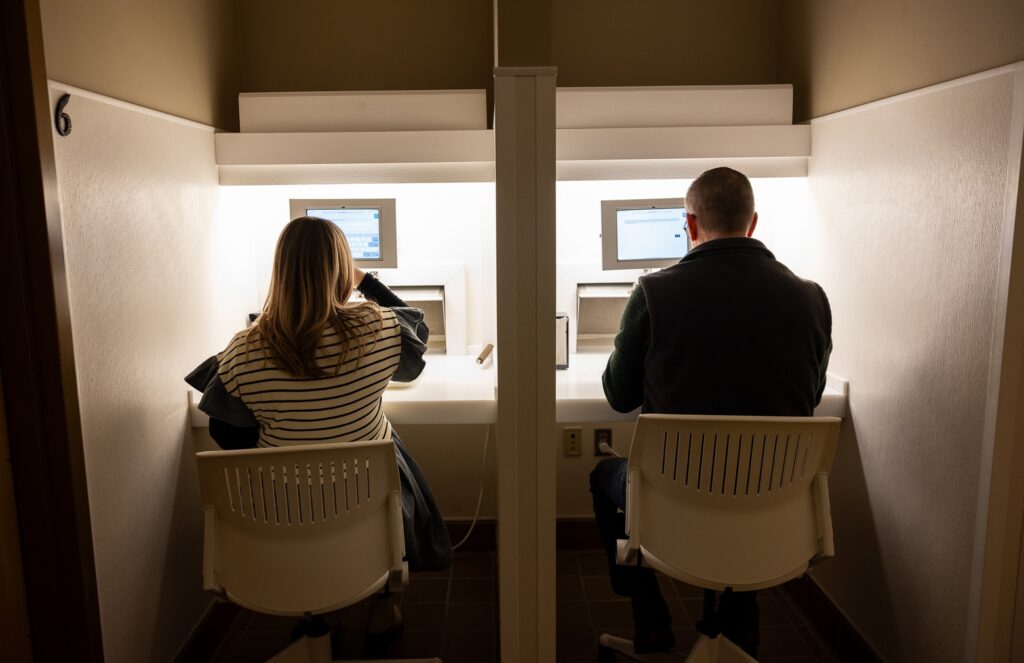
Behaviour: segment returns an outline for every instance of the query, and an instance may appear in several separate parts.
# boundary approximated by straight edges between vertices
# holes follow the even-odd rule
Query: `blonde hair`
[[[354,272],[351,251],[342,231],[333,223],[317,217],[300,217],[290,222],[281,233],[277,242],[269,291],[262,312],[247,333],[245,341],[247,353],[251,342],[264,348],[279,368],[297,377],[315,379],[329,376],[317,360],[317,349],[328,326],[333,327],[339,338],[338,358],[333,374],[337,375],[350,356],[355,338],[369,334],[374,341],[382,326],[382,315],[378,305],[371,303],[350,304]],[[357,360],[361,358],[366,344],[358,342]]]

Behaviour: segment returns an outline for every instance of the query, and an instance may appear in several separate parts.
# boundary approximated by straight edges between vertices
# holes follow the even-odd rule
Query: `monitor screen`
[[[341,229],[345,236],[351,249],[353,259],[357,261],[382,261],[381,241],[380,208],[316,209],[310,208],[306,210],[306,215],[318,217],[331,221]]]
[[[688,239],[685,226],[686,214],[684,207],[665,207],[663,208],[629,209],[617,209],[616,215],[617,260],[621,262],[679,259],[686,255],[688,248]]]

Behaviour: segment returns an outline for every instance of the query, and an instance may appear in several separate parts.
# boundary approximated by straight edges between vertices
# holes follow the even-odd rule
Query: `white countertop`
[[[425,357],[427,364],[420,378],[408,386],[397,385],[386,388],[383,398],[384,412],[394,424],[478,424],[493,423],[497,421],[496,373],[493,362],[484,368],[475,363],[475,356],[429,355]],[[622,421],[635,420],[639,410],[624,414],[613,411],[605,400],[601,378],[609,353],[593,352],[571,355],[568,369],[555,371],[556,419],[559,423]],[[831,374],[821,404],[814,410],[817,416],[845,416],[847,383]],[[189,390],[191,425],[198,427],[208,426],[208,417],[197,409],[200,393]]]

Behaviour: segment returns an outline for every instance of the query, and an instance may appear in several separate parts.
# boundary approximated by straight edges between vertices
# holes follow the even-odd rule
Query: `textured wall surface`
[[[237,21],[236,0],[88,0],[40,0],[47,72],[50,79],[204,123],[228,129],[237,127],[237,89],[233,40]]]
[[[202,359],[221,349],[255,301],[254,274],[243,258],[249,245],[242,229],[231,228],[218,219],[218,192],[211,131],[77,96],[68,107],[75,126],[69,138],[54,137],[59,181],[86,462],[106,659],[111,662],[168,661],[177,651],[211,599],[201,591],[201,518],[183,376]]]
[[[831,299],[834,318],[834,351],[830,370],[850,380],[849,416],[844,422],[830,490],[838,556],[817,568],[813,575],[879,652],[892,661],[952,661],[963,660],[986,397],[1008,161],[1013,76],[1001,75],[860,109],[813,123],[813,155],[809,179],[817,236],[817,277]]]
[[[795,85],[795,119],[803,120],[1007,64],[1024,59],[1024,3],[1019,0],[903,0],[896,2],[889,0],[785,0],[781,4],[783,25],[779,41],[779,81]]]

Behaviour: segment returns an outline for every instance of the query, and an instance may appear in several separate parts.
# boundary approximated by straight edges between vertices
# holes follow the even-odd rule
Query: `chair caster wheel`
[[[611,648],[599,645],[597,659],[598,663],[616,663],[617,657],[615,650]]]

